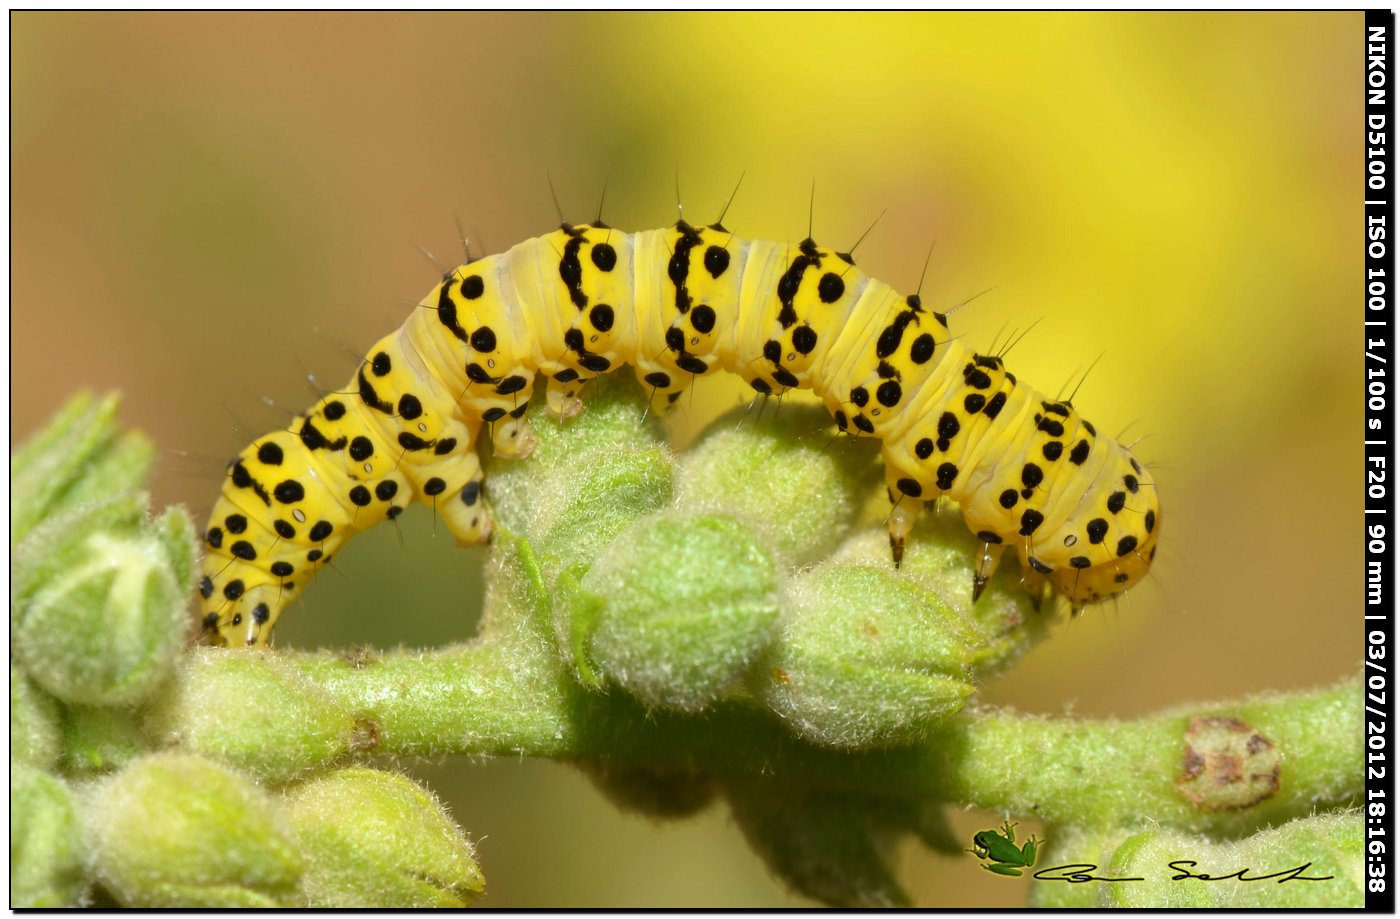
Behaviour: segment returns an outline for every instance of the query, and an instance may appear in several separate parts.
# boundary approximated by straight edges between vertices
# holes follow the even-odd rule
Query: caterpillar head
[[[1129,589],[1147,574],[1155,556],[1160,529],[1161,512],[1156,486],[1151,477],[1125,450],[1123,463],[1110,480],[1097,482],[1089,497],[1091,503],[1070,522],[1068,530],[1077,541],[1076,554],[1048,575],[1056,591],[1076,605],[1100,602]],[[1067,536],[1064,543],[1069,546],[1071,537]]]
[[[1084,568],[1063,567],[1057,569],[1048,576],[1056,592],[1068,598],[1076,605],[1100,602],[1129,589],[1148,573],[1155,555],[1157,538],[1155,532],[1126,555]]]

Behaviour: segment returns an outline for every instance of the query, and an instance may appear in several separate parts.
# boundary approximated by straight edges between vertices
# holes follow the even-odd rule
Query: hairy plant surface
[[[501,525],[487,566],[488,592],[479,636],[463,644],[422,651],[233,651],[187,645],[195,547],[189,515],[177,507],[149,520],[143,493],[152,447],[115,426],[116,399],[77,398],[12,458],[11,905],[416,907],[466,904],[485,891],[472,843],[429,792],[403,776],[364,765],[374,757],[503,754],[558,758],[578,765],[617,806],[679,819],[723,798],[757,855],[795,891],[835,906],[906,904],[890,858],[907,835],[951,856],[969,858],[944,821],[943,805],[975,806],[1045,823],[1042,848],[1013,856],[1028,872],[1079,861],[1149,879],[1136,883],[1036,883],[1033,903],[1048,906],[1361,906],[1362,685],[1353,675],[1321,690],[1192,706],[1127,722],[1038,717],[978,705],[975,689],[1049,634],[1055,605],[1032,603],[1007,565],[975,606],[970,603],[974,540],[952,513],[931,517],[915,532],[900,571],[891,568],[883,529],[863,522],[875,460],[866,443],[831,442],[823,414],[795,409],[760,424],[736,413],[678,458],[642,418],[645,398],[630,385],[601,381],[579,419],[538,425],[534,458],[493,463],[490,492]],[[1158,866],[1191,858],[1195,875],[1308,862],[1317,883],[1171,881]]]

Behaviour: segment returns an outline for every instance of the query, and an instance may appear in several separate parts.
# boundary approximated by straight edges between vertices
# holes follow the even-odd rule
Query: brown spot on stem
[[[1230,716],[1194,717],[1187,727],[1182,772],[1176,786],[1183,796],[1199,809],[1205,811],[1239,810],[1253,806],[1275,795],[1280,787],[1281,755],[1272,742],[1244,721]]]
[[[359,670],[378,662],[378,653],[373,647],[366,645],[353,645],[342,651],[342,659],[353,669]]]
[[[363,716],[355,718],[354,727],[349,742],[349,752],[358,754],[373,752],[380,745],[380,727],[374,719]]]

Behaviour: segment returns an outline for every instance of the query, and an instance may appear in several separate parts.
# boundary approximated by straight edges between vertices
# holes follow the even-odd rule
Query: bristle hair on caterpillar
[[[739,375],[759,395],[809,388],[823,401],[840,432],[880,440],[889,496],[892,563],[898,566],[914,522],[927,501],[951,497],[982,544],[971,589],[975,602],[1008,547],[1018,556],[1028,588],[1067,597],[1074,609],[1120,594],[1146,575],[1155,555],[1161,514],[1155,482],[1127,447],[1098,432],[1067,400],[1049,400],[1008,370],[1001,357],[975,353],[949,333],[947,317],[861,271],[849,256],[806,239],[796,244],[738,238],[718,223],[626,233],[597,222],[560,228],[449,271],[401,326],[371,347],[345,390],[326,394],[284,429],[257,439],[231,461],[205,533],[201,593],[205,636],[217,645],[266,645],[282,610],[355,533],[396,517],[414,500],[431,505],[460,544],[486,543],[493,525],[478,448],[489,439],[496,455],[525,458],[535,446],[527,412],[537,383],[544,381],[544,410],[563,419],[584,410],[579,388],[591,378],[628,365],[652,395],[653,409],[670,407],[695,378],[720,370]]]

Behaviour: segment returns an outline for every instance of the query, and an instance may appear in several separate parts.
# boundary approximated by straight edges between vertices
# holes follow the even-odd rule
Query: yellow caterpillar
[[[629,234],[600,224],[568,226],[451,271],[401,327],[373,346],[346,392],[327,395],[285,429],[260,438],[232,461],[208,528],[201,584],[205,630],[218,644],[265,645],[282,609],[352,534],[395,517],[414,499],[431,504],[461,544],[484,543],[493,529],[477,449],[485,429],[498,455],[525,457],[535,446],[526,412],[537,378],[545,379],[547,411],[566,418],[580,412],[579,386],[590,378],[630,363],[659,408],[674,402],[692,379],[718,368],[740,375],[761,395],[808,387],[821,397],[843,433],[880,438],[893,510],[888,521],[895,565],[923,502],[947,495],[959,503],[969,528],[984,542],[973,583],[975,600],[1008,546],[1014,546],[1031,589],[1049,584],[1077,608],[1125,590],[1145,575],[1155,554],[1161,516],[1154,483],[1127,448],[1098,432],[1066,402],[1049,401],[1005,369],[1000,358],[972,353],[949,335],[945,317],[859,271],[849,257],[806,240],[798,245],[738,239],[718,224],[697,228],[680,221],[675,227]]]

